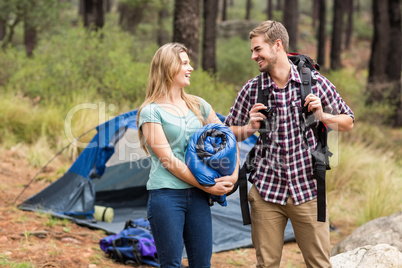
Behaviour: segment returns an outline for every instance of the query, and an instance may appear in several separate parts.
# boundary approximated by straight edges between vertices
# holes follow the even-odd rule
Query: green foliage
[[[185,89],[188,93],[196,95],[205,99],[209,103],[211,104],[213,109],[217,112],[222,114],[227,115],[236,95],[236,92],[231,85],[222,82],[210,76],[207,72],[201,70],[197,70],[192,73],[191,78],[191,85]]]
[[[249,40],[244,40],[239,37],[233,37],[233,38],[222,40],[218,40],[217,49],[217,64],[218,72],[219,79],[228,83],[234,84],[239,89],[249,80],[259,74],[258,65],[251,59],[250,44]]]
[[[389,122],[392,115],[394,114],[394,110],[397,104],[397,100],[389,100],[387,93],[388,88],[383,87],[383,91],[384,101],[371,104],[367,104],[368,93],[367,86],[367,73],[358,72],[354,69],[350,68],[344,68],[337,71],[332,71],[326,74],[326,77],[334,84],[344,100],[351,107],[359,121],[369,122],[378,126],[391,125]]]
[[[88,33],[83,28],[74,28],[59,35],[54,35],[47,41],[43,41],[38,45],[35,59],[29,59],[11,49],[0,56],[4,62],[12,68],[1,76],[7,85],[3,89],[8,92],[19,92],[30,98],[40,98],[40,103],[54,103],[65,108],[70,107],[75,96],[80,95],[90,101],[97,99],[106,99],[111,102],[119,103],[123,100],[130,100],[138,104],[138,99],[144,96],[148,70],[148,63],[134,62],[134,58],[150,59],[152,57],[150,49],[157,47],[151,44],[148,48],[141,51],[135,47],[135,41],[133,36],[115,29],[98,33],[92,32]]]
[[[0,73],[0,93],[6,97],[1,99],[0,118],[7,123],[0,126],[0,141],[11,145],[17,143],[31,143],[34,149],[28,152],[31,165],[41,166],[48,155],[47,148],[59,148],[66,143],[59,138],[67,138],[69,143],[86,131],[107,120],[112,116],[138,107],[144,100],[148,76],[149,64],[158,46],[154,43],[144,43],[141,39],[121,31],[115,26],[110,26],[99,32],[88,32],[82,28],[73,28],[51,36],[38,44],[34,58],[27,58],[23,52],[11,47],[0,55],[0,60],[6,67]],[[217,81],[201,70],[193,72],[191,87],[188,92],[201,96],[211,103],[216,111],[227,114],[236,93],[230,85]],[[69,156],[76,156],[92,136],[88,135],[79,141],[80,145],[70,147]],[[48,142],[49,146],[45,146],[43,141]],[[12,104],[17,102],[21,104],[17,106]]]
[[[20,96],[12,96],[9,94],[3,94],[3,96],[0,100],[0,119],[2,123],[0,127],[0,142],[10,145],[22,142],[32,143],[40,137],[45,135],[50,143],[55,143],[56,139],[60,136],[63,128],[63,119],[59,112],[55,108],[50,105],[47,107],[41,107]],[[20,105],[15,105],[17,103]]]
[[[366,85],[366,77],[362,77],[361,74],[357,74],[353,69],[349,68],[345,68],[337,71],[331,71],[327,73],[323,73],[335,87],[347,104],[351,107],[354,112],[356,117],[361,117],[362,107],[366,99],[364,92]]]
[[[18,262],[9,260],[9,258],[7,255],[3,254],[1,254],[0,257],[0,265],[1,267],[18,268],[33,268],[36,267],[32,264],[27,262]]]
[[[145,5],[147,5],[148,8],[158,8],[162,7],[163,1],[161,0],[119,0],[119,3],[122,3],[131,7],[135,7]]]
[[[48,29],[58,21],[60,12],[64,5],[60,0],[38,0],[34,1],[30,0],[0,0],[0,21],[6,22],[6,31],[7,37],[3,41],[3,48],[13,41],[14,32],[16,27],[24,23],[39,32],[43,29]]]
[[[47,214],[47,222],[46,222],[43,224],[47,227],[51,227],[52,228],[56,226],[56,225],[60,225],[65,227],[66,225],[69,221],[65,219],[63,219],[57,218],[49,214]]]
[[[353,33],[355,38],[359,40],[372,40],[374,30],[373,29],[372,20],[372,16],[368,16],[369,12],[365,13],[359,12],[361,13],[356,13],[354,14],[354,18]]]
[[[24,17],[23,19],[31,26],[36,27],[45,27],[48,25],[50,25],[58,20],[60,11],[63,6],[62,1],[56,0],[34,0],[36,1],[28,0],[18,0],[17,7],[17,11],[22,13]]]

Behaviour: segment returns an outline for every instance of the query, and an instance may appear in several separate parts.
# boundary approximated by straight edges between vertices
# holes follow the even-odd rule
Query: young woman
[[[167,267],[181,267],[183,244],[185,245],[190,267],[210,267],[210,261],[212,253],[212,221],[208,198],[209,194],[218,195],[226,194],[233,188],[233,184],[237,181],[238,167],[231,176],[227,176],[216,179],[216,185],[206,188],[200,185],[184,162],[186,148],[191,137],[199,128],[208,123],[221,123],[211,106],[203,99],[185,93],[184,87],[189,86],[192,69],[186,47],[177,43],[169,43],[159,48],[155,54],[151,64],[148,84],[145,101],[139,109],[137,121],[142,148],[151,155],[152,165],[147,188],[149,190],[148,215],[162,268]]]

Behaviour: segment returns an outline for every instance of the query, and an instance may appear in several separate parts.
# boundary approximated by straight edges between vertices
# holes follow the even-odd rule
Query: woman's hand
[[[238,178],[238,169],[236,170],[237,172],[235,172],[231,175],[225,176],[220,177],[215,179],[215,182],[232,182],[230,183],[235,184],[237,182]]]
[[[204,191],[210,194],[215,195],[221,196],[229,192],[233,189],[234,185],[232,182],[225,180],[223,181],[215,182],[217,183],[213,186],[207,187],[203,187],[205,188]]]
[[[211,194],[218,195],[223,195],[233,190],[234,185],[237,181],[238,177],[238,172],[235,172],[234,174],[227,176],[220,177],[216,179],[215,180],[216,184],[214,186],[208,187],[205,191]]]

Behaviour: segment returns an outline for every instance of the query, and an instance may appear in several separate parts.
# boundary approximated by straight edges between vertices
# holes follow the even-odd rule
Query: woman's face
[[[190,60],[186,52],[182,52],[178,55],[180,55],[181,61],[181,67],[179,72],[174,78],[173,87],[182,88],[186,87],[186,86],[190,85],[190,76],[193,69],[190,64]]]

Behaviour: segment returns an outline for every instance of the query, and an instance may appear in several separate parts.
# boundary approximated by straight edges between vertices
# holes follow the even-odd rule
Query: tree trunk
[[[199,35],[199,27],[200,21],[199,17],[200,7],[200,2],[197,0],[175,0],[174,15],[173,26],[174,30],[173,37],[173,41],[184,44],[188,48],[192,63],[192,64],[195,69],[198,67]]]
[[[314,0],[313,3],[313,8],[312,21],[312,25],[313,29],[316,29],[317,20],[319,20],[320,4],[320,0]]]
[[[352,0],[348,0],[346,3],[347,17],[347,21],[345,39],[345,50],[349,50],[350,48],[353,30],[353,21],[354,5],[354,1]]]
[[[1,19],[0,20],[0,41],[2,41],[6,35],[6,21]]]
[[[327,40],[326,33],[326,0],[319,0],[319,17],[318,38],[318,47],[317,49],[318,53],[317,57],[317,61],[325,70],[326,62],[326,38]]]
[[[33,56],[33,52],[35,48],[37,40],[37,32],[35,27],[30,24],[30,22],[24,19],[24,44],[26,49],[26,53],[28,57],[32,57]]]
[[[84,0],[83,12],[84,20],[84,26],[89,29],[93,30],[97,30],[101,28],[103,28],[104,24],[103,0]]]
[[[227,0],[223,0],[222,3],[223,1],[222,6],[222,19],[220,20],[225,21],[227,20]]]
[[[297,43],[298,31],[299,15],[298,0],[285,0],[285,4],[283,10],[283,23],[287,30],[289,35],[289,50],[290,52],[294,52],[298,50]]]
[[[277,0],[276,5],[276,9],[277,11],[281,11],[282,9],[282,2],[281,1],[283,0]]]
[[[343,20],[344,0],[336,0],[334,1],[334,5],[333,28],[331,46],[330,60],[331,59],[330,65],[332,70],[337,70],[341,68],[341,50],[342,38]]]
[[[85,15],[84,14],[84,1],[86,0],[79,0],[78,7],[78,14],[81,16]]]
[[[361,7],[360,0],[356,0],[356,5],[355,10],[358,14],[361,10]]]
[[[14,20],[14,21],[10,26],[10,23],[7,27],[6,32],[6,38],[4,42],[3,40],[2,47],[3,49],[7,47],[7,45],[11,43],[12,42],[15,31],[15,27],[22,21],[24,21],[20,13]]]
[[[401,18],[399,0],[385,0],[383,1],[373,1],[372,5],[374,26],[374,35],[372,41],[372,49],[369,66],[368,89],[368,96],[367,103],[371,104],[383,102],[394,107],[393,113],[389,118],[394,126],[398,127],[402,126],[401,81],[402,47]]]
[[[144,1],[140,1],[142,2],[138,2],[135,6],[124,3],[119,3],[119,7],[118,8],[120,16],[119,17],[119,24],[121,28],[125,31],[129,32],[134,35],[138,26],[141,22],[143,18],[144,11],[147,7],[147,3]]]
[[[161,46],[167,43],[171,40],[171,38],[167,29],[164,28],[164,23],[169,17],[169,12],[167,8],[167,4],[164,3],[162,8],[159,10],[158,15],[158,23],[157,42],[159,46]]]
[[[218,1],[214,0],[204,0],[204,13],[203,11],[204,19],[203,44],[202,68],[215,74],[217,70],[216,65],[216,26],[218,5]]]
[[[402,52],[402,45],[401,22],[401,15],[400,0],[388,0],[389,2],[388,8],[390,16],[390,39],[387,66],[386,70],[388,75],[391,80],[396,81],[401,80]]]
[[[401,19],[401,11],[400,4],[399,0],[389,0],[388,10],[390,15],[390,40],[388,56],[388,60],[386,70],[387,70],[388,78],[391,81],[392,85],[391,91],[389,95],[389,99],[391,102],[396,102],[394,115],[392,115],[393,125],[396,127],[402,127],[402,87],[401,83],[402,59],[402,42]]]
[[[387,76],[386,71],[388,59],[388,49],[390,42],[389,18],[388,7],[388,0],[382,1],[373,1],[373,11],[374,33],[372,40],[371,55],[369,65],[369,75],[368,80],[370,84],[384,83],[387,82]],[[375,90],[373,89],[368,100],[369,102],[382,101],[382,94],[380,90]]]
[[[252,0],[246,0],[246,13],[245,20],[250,20],[250,16],[252,7]]]
[[[267,9],[266,11],[267,15],[267,19],[269,20],[273,20],[273,5],[272,0],[267,0]]]
[[[104,5],[104,9],[106,13],[110,13],[112,9],[113,4],[113,0],[105,0]]]

